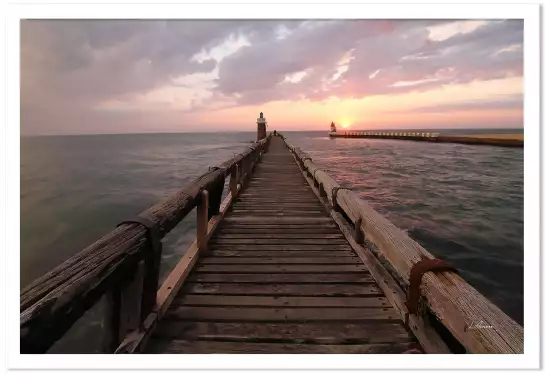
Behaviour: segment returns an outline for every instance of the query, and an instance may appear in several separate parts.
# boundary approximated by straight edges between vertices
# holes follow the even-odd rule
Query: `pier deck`
[[[407,331],[398,315],[365,266],[349,244],[310,186],[281,138],[273,137],[268,151],[257,165],[247,186],[240,194],[208,243],[208,249],[199,259],[157,327],[146,347],[147,353],[401,353],[418,346],[414,337]]]

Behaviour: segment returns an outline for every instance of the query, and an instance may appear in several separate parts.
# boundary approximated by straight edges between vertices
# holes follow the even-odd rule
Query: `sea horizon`
[[[524,132],[524,127],[495,128],[481,127],[453,128],[390,128],[386,129],[366,128],[359,128],[355,126],[351,126],[348,128],[339,128],[337,132],[350,131],[407,131],[455,133],[480,133],[484,134],[489,133],[507,133],[511,132],[518,133]],[[19,138],[48,137],[67,137],[80,136],[127,135],[160,135],[183,134],[225,134],[248,133],[256,134],[253,128],[252,130],[246,130],[206,131],[200,131],[196,132],[192,131],[168,132],[138,132],[116,133],[93,133],[71,134],[21,134]],[[289,133],[293,132],[302,133],[307,132],[311,133],[318,132],[324,132],[329,133],[329,129],[327,125],[323,130],[276,130],[280,133]],[[273,131],[269,126],[268,133]]]

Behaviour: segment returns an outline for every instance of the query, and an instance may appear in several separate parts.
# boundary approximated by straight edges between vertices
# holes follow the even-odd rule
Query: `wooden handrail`
[[[457,274],[450,272],[440,273],[426,272],[423,277],[420,288],[425,304],[441,324],[447,328],[450,332],[467,351],[473,353],[523,353],[524,348],[523,337],[523,328],[476,290]],[[361,220],[360,228],[368,241],[372,242],[395,270],[397,276],[407,285],[412,266],[424,257],[435,258],[429,252],[381,215],[349,189],[338,189],[336,195],[336,203],[352,223]],[[289,148],[307,174],[313,178],[333,205],[333,189],[341,186],[316,164],[309,155],[297,148],[293,147],[283,138]]]
[[[146,228],[138,223],[119,226],[74,256],[22,289],[20,293],[20,345],[21,353],[44,353],[91,307],[105,294],[111,295],[109,304],[115,305],[114,311],[108,310],[107,324],[116,332],[108,339],[107,346],[108,351],[112,351],[128,331],[119,331],[120,327],[119,316],[125,305],[131,305],[132,310],[138,309],[138,317],[130,316],[130,321],[124,325],[130,328],[143,322],[151,310],[141,310],[141,296],[143,283],[146,276],[150,254],[146,249],[150,247]],[[158,238],[161,239],[169,232],[200,203],[202,192],[206,190],[209,195],[208,219],[218,212],[226,176],[239,169],[248,170],[266,149],[270,139],[270,134],[238,155],[207,172],[162,202],[148,209],[139,215],[153,222]],[[235,179],[239,181],[239,173],[235,173]],[[155,252],[151,257],[161,256]]]

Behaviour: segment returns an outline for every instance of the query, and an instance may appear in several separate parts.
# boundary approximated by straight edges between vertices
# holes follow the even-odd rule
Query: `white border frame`
[[[8,367],[16,369],[69,369],[74,368],[97,369],[235,369],[265,368],[270,369],[409,369],[440,368],[451,369],[484,368],[508,369],[513,368],[538,368],[540,364],[540,296],[535,281],[540,278],[540,245],[539,177],[534,162],[540,166],[539,149],[540,130],[539,123],[540,74],[539,65],[540,50],[539,35],[540,10],[537,4],[514,5],[506,4],[351,4],[315,4],[311,6],[300,4],[173,4],[58,4],[8,4],[6,39],[8,53],[6,94],[7,98],[6,145],[6,174],[7,188],[6,233],[15,233],[6,238],[5,252],[6,290],[6,341]],[[525,353],[521,355],[470,355],[447,358],[441,355],[319,355],[186,355],[163,355],[160,359],[152,355],[19,355],[19,348],[19,271],[20,255],[16,249],[20,248],[20,216],[20,128],[14,124],[20,124],[19,51],[19,20],[27,18],[80,18],[113,19],[118,18],[157,19],[174,18],[175,14],[185,18],[215,19],[226,18],[265,18],[333,19],[375,18],[398,19],[422,18],[465,19],[494,19],[515,18],[524,19],[524,80],[525,84],[524,107],[525,158],[524,175],[524,244],[524,310],[525,332]]]

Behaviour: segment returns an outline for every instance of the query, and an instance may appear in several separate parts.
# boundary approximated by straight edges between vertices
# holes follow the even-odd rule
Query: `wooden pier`
[[[364,138],[387,139],[421,141],[443,143],[455,143],[471,145],[487,145],[509,147],[523,147],[524,143],[523,134],[489,134],[467,135],[457,135],[423,132],[407,132],[363,131],[354,130],[352,131],[347,130],[345,131],[330,131],[329,136],[333,138]]]
[[[241,154],[214,168],[168,199],[126,222],[21,291],[21,353],[44,353],[93,305],[102,299],[107,303],[104,319],[104,352],[119,353],[481,353],[523,353],[523,328],[470,286],[447,264],[441,262],[376,212],[348,188],[341,187],[304,152],[289,145],[283,137],[267,135]],[[197,238],[160,288],[157,283],[162,238],[193,209],[197,208]],[[229,192],[224,201],[220,201],[227,176]],[[472,328],[479,323],[491,328]]]

